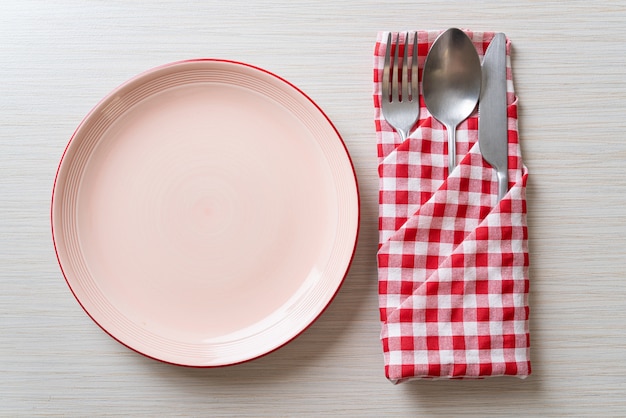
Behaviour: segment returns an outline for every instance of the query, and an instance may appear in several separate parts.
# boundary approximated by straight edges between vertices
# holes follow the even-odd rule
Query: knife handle
[[[498,186],[498,202],[505,196],[508,191],[508,182],[509,182],[507,170],[498,170],[497,172]]]

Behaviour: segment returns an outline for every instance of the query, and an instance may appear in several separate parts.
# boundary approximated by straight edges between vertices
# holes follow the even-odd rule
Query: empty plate
[[[97,324],[119,342],[144,355],[173,364],[201,367],[230,365],[259,357],[291,341],[318,317],[336,294],[347,272],[354,253],[359,225],[359,201],[355,173],[342,139],[327,116],[299,89],[274,74],[246,64],[220,60],[192,60],[165,65],[141,74],[114,90],[87,115],[69,142],[59,166],[52,199],[52,231],[58,259],[68,285],[82,307]]]

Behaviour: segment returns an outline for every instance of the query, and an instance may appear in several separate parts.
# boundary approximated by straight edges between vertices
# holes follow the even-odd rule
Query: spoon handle
[[[456,166],[456,126],[446,125],[446,129],[448,136],[448,166],[449,170],[448,175],[450,175]]]

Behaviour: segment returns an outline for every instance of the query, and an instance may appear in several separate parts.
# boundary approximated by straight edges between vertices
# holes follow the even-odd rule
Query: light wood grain
[[[3,3],[0,14],[0,414],[6,416],[66,415],[193,416],[458,416],[626,416],[626,139],[622,136],[626,128],[626,1],[483,1],[467,2],[280,0],[270,2],[230,1],[25,1]],[[55,171],[66,143],[83,116],[109,91],[135,74],[163,63],[195,57],[220,57],[252,63],[279,74],[302,88],[327,112],[343,136],[356,165],[362,197],[362,228],[354,265],[334,303],[314,325],[291,344],[259,360],[229,368],[199,370],[173,367],[143,358],[119,345],[92,323],[72,297],[56,263],[49,226],[49,203]],[[505,32],[512,40],[515,86],[520,99],[520,130],[524,155],[531,174],[528,190],[531,261],[531,332],[533,375],[526,380],[498,379],[481,381],[417,382],[394,386],[384,379],[379,335],[375,256],[377,236],[377,182],[372,102],[372,50],[377,30],[442,29],[452,26]]]

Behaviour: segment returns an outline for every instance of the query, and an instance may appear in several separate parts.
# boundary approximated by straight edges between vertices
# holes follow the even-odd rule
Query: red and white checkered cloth
[[[383,118],[381,110],[381,80],[388,31],[377,36],[374,57],[374,102],[380,184],[379,199],[379,248],[378,257],[380,313],[382,324],[381,336],[387,378],[395,383],[419,378],[474,378],[509,375],[525,378],[530,372],[529,347],[528,268],[529,264],[525,190],[528,172],[523,164],[518,140],[517,109],[518,100],[514,93],[510,63],[510,44],[507,40],[509,180],[509,193],[498,204],[496,172],[482,159],[477,142],[478,116],[476,111],[457,128],[458,165],[451,174],[447,173],[447,142],[445,128],[429,114],[420,96],[420,117],[415,129],[405,143]],[[418,31],[418,44],[420,77],[427,52],[440,31]],[[481,59],[495,33],[466,31],[476,47]]]

